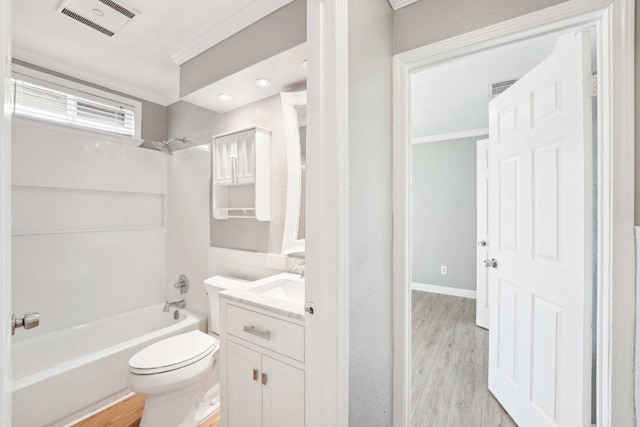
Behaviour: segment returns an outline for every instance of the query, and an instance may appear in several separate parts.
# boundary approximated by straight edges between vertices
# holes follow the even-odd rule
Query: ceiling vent
[[[58,8],[59,12],[97,31],[110,37],[113,36],[135,17],[140,14],[140,12],[124,4],[120,1],[116,2],[112,0],[63,0]]]
[[[515,83],[517,82],[517,78],[516,80],[511,80],[499,82],[491,83],[489,85],[489,97],[491,98],[495,97],[499,95],[505,91]]]

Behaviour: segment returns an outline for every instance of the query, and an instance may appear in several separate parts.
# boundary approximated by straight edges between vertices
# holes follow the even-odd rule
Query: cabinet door
[[[262,397],[263,427],[304,427],[304,372],[296,368],[263,355],[262,360],[262,374],[267,376],[262,379]]]
[[[231,341],[227,341],[227,423],[228,427],[257,427],[261,426],[262,413],[260,373],[261,357],[259,353],[237,344]]]

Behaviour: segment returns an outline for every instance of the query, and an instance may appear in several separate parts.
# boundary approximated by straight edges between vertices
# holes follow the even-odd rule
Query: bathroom
[[[234,300],[238,313],[279,319],[290,344],[300,339],[290,354],[280,348],[280,331],[251,343],[260,331],[260,318],[250,320],[259,332],[228,332],[243,349],[264,350],[265,358],[256,368],[267,378],[267,354],[275,374],[260,382],[278,385],[277,368],[293,365],[298,396],[304,396],[304,339],[298,335],[304,328],[304,205],[307,54],[304,0],[267,2],[251,16],[241,13],[250,1],[238,5],[210,6],[201,1],[177,28],[157,40],[164,45],[139,59],[113,55],[135,37],[145,37],[178,10],[176,4],[153,10],[146,2],[126,2],[127,12],[135,16],[110,38],[72,17],[86,12],[86,5],[72,1],[46,5],[29,2],[14,5],[13,73],[14,95],[12,178],[13,309],[24,320],[13,336],[13,426],[87,425],[106,408],[127,402],[134,390],[147,397],[141,425],[196,425],[220,413],[220,368],[226,340],[217,316],[226,306],[216,292],[275,276],[287,278],[285,285]],[[67,39],[85,37],[78,49],[102,48],[93,63],[65,48],[48,55],[42,34],[55,29]],[[285,417],[303,426],[304,398],[296,405],[279,405],[276,392],[272,405],[283,413],[269,415],[274,423]],[[237,421],[244,411],[231,389],[222,425],[256,425],[252,420]],[[105,27],[122,24],[109,20],[123,11],[96,0],[88,10]],[[190,18],[203,24],[218,13],[204,49],[197,30],[186,31]],[[149,363],[150,344],[164,342],[161,358]],[[201,363],[204,371],[166,380],[167,376],[192,369]],[[37,20],[50,21],[41,34],[33,30]],[[95,71],[116,60],[121,70]],[[127,80],[117,80],[118,74],[139,67]],[[148,82],[127,91],[127,83],[135,80]],[[198,399],[204,399],[201,410],[188,411]],[[76,103],[70,120],[66,115],[71,102]],[[264,37],[285,26],[279,37]],[[39,411],[33,411],[33,401],[42,402]],[[152,64],[163,54],[167,63]],[[186,346],[191,352],[173,354]],[[232,20],[233,28],[220,28]],[[172,336],[185,341],[165,341]],[[180,59],[168,58],[167,50]],[[214,285],[205,289],[205,279]]]
[[[581,89],[597,94],[601,172],[598,191],[602,216],[598,222],[600,283],[597,316],[596,400],[575,414],[594,413],[599,426],[633,425],[640,402],[635,330],[636,300],[633,225],[640,223],[634,115],[634,89],[635,15],[640,16],[633,0],[476,0],[241,0],[152,2],[147,0],[0,0],[0,97],[6,101],[0,131],[0,313],[6,330],[0,342],[0,426],[105,425],[126,414],[149,420],[162,416],[162,408],[189,408],[187,425],[217,425],[297,425],[303,416],[305,426],[409,426],[411,373],[410,298],[410,158],[406,156],[411,118],[407,112],[411,75],[424,67],[580,25],[598,29],[598,75]],[[152,387],[153,381],[199,369],[212,373]],[[305,112],[295,105],[307,89],[306,130],[289,122],[305,123]],[[45,121],[28,118],[43,106],[54,109]],[[142,357],[171,354],[181,348],[189,350],[171,361]],[[289,135],[297,135],[296,162],[290,162]],[[252,312],[279,322],[260,325]],[[290,327],[283,335],[275,332],[278,324]],[[245,97],[252,90],[269,96]],[[274,396],[271,390],[296,390]],[[500,274],[497,262],[487,265]],[[504,402],[507,413],[516,406]],[[145,374],[152,383],[139,383]]]

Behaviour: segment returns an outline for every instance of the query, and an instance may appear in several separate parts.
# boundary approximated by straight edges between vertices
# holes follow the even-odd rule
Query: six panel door
[[[551,55],[490,103],[490,189],[489,193],[491,257],[496,259],[496,266],[489,271],[490,300],[489,389],[521,427],[561,426],[566,427],[590,425],[591,371],[591,302],[592,210],[591,183],[592,87],[589,33],[564,35]]]

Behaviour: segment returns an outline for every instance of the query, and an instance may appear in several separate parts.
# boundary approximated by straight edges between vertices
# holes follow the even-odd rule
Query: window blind
[[[11,86],[14,115],[105,132],[135,137],[136,125],[135,108],[128,106],[105,103],[48,87],[17,79],[12,79]]]

